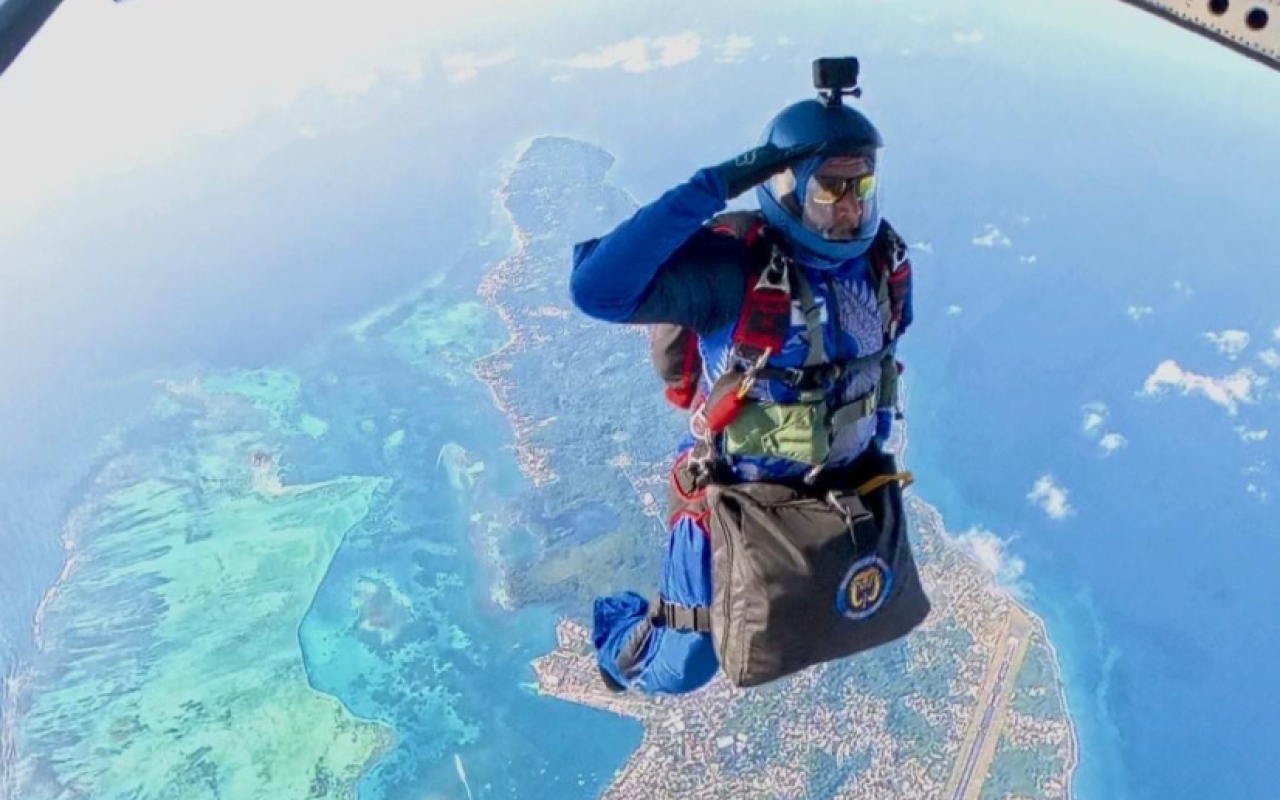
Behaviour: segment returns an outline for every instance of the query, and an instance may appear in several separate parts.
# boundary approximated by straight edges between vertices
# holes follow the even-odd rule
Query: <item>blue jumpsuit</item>
[[[704,224],[727,206],[726,187],[716,171],[706,168],[640,210],[605,236],[576,245],[570,286],[574,304],[589,316],[614,323],[674,323],[697,331],[702,352],[704,392],[728,366],[733,333],[744,301],[747,249],[743,240],[713,230]],[[710,635],[649,624],[649,600],[634,591],[596,599],[593,610],[593,638],[601,671],[617,685],[650,693],[684,693],[700,688],[713,678],[719,666]],[[848,360],[882,350],[884,331],[866,254],[831,269],[815,270],[798,261],[818,306],[829,361]],[[710,540],[701,522],[679,516],[672,524],[659,589],[663,599],[687,607],[707,607],[712,599]],[[842,431],[832,446],[828,464],[837,466],[851,462],[877,439],[889,436],[890,415],[877,412]],[[810,465],[779,457],[734,456],[729,466],[739,480],[775,480],[801,477]],[[825,388],[828,405],[832,410],[876,391],[880,377],[879,365],[844,375]],[[794,299],[791,322],[782,351],[768,360],[771,367],[803,366],[810,345],[805,315]],[[751,396],[781,403],[796,402],[788,385],[761,381]],[[911,323],[911,301],[907,294],[898,331]],[[677,445],[677,457],[694,445],[688,434]]]

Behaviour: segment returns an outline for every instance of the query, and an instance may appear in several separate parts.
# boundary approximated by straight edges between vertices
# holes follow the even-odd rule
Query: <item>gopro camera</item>
[[[861,96],[861,91],[857,86],[860,67],[857,57],[844,57],[840,58],[820,58],[813,61],[813,81],[821,96],[825,98],[829,105],[839,105],[843,95]]]

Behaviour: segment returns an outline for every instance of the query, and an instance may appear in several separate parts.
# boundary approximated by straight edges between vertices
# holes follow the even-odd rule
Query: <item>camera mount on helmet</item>
[[[818,58],[813,61],[813,83],[827,107],[841,106],[843,95],[850,95],[856,98],[861,97],[862,90],[857,86],[860,68],[857,57],[843,57],[841,58]]]
[[[859,65],[858,58],[819,58],[812,62],[814,83],[820,97],[802,100],[780,110],[766,126],[760,141],[780,152],[792,148],[818,147],[814,155],[800,160],[755,187],[761,211],[770,226],[783,233],[797,258],[805,265],[817,269],[834,268],[864,254],[873,242],[881,219],[878,197],[879,175],[879,151],[884,142],[872,122],[851,102],[843,102],[844,96],[860,97],[858,85]],[[819,202],[810,203],[810,180],[830,162],[835,172],[854,168],[850,163],[833,164],[835,158],[863,159],[877,179],[863,186],[859,194],[857,231],[846,230],[853,221],[845,218],[836,227],[834,215],[816,213],[827,207]],[[852,212],[852,204],[845,203],[842,210]],[[841,177],[869,177],[863,173]]]

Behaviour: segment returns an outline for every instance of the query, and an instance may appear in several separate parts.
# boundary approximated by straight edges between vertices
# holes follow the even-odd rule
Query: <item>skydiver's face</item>
[[[874,188],[874,169],[869,159],[857,157],[839,157],[829,159],[821,165],[810,179],[806,188],[803,221],[808,228],[831,240],[851,240],[857,237],[862,224],[865,199]]]

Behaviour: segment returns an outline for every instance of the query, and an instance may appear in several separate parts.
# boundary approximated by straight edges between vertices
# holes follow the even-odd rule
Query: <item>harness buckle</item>
[[[742,382],[737,391],[737,398],[744,399],[754,386],[757,381],[759,373],[764,369],[771,354],[771,348],[765,348],[761,354],[756,360],[745,372]]]
[[[700,453],[696,445],[686,461],[688,472],[695,491],[704,488],[710,484],[714,476],[714,468],[715,454],[713,450],[707,450]]]
[[[706,406],[705,402],[697,407],[689,417],[689,430],[695,439],[701,440],[707,438]]]
[[[788,275],[787,262],[780,252],[775,248],[766,267],[762,270],[755,286],[755,291],[766,290],[790,294],[790,281]]]
[[[825,469],[826,463],[821,463],[815,465],[805,472],[803,478],[803,482],[807,485],[813,486],[824,469]],[[829,493],[829,500],[833,501],[834,495]]]

